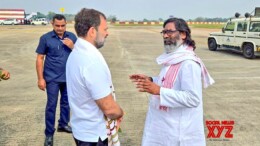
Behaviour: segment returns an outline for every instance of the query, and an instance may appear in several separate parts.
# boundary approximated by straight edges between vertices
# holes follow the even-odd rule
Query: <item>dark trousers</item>
[[[47,102],[45,112],[45,126],[46,124],[45,135],[47,136],[51,136],[54,134],[55,130],[55,120],[56,110],[58,99],[59,91],[61,95],[60,102],[60,118],[58,122],[60,127],[64,127],[64,126],[68,125],[69,120],[70,116],[70,110],[68,102],[67,89],[66,84],[65,82],[59,83],[61,82],[48,82],[50,83],[46,83],[47,97]]]
[[[74,138],[76,145],[77,146],[108,146],[108,139],[105,139],[103,142],[99,137],[99,141],[97,142],[85,142],[78,140],[75,138]]]

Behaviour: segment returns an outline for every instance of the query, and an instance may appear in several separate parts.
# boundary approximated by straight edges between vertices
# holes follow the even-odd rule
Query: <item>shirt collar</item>
[[[77,40],[76,45],[80,46],[77,48],[91,51],[98,52],[100,51],[92,44],[86,40],[82,38],[79,37]]]
[[[59,37],[54,30],[51,32],[51,36],[53,37],[57,37],[58,39]],[[67,37],[68,36],[70,35],[65,31],[62,39]]]

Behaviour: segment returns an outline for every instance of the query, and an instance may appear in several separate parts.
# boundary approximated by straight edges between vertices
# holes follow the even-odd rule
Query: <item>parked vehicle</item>
[[[242,53],[244,57],[250,59],[255,58],[255,56],[260,56],[260,16],[256,15],[252,16],[248,13],[245,14],[245,17],[240,17],[240,14],[236,13],[235,18],[231,18],[222,29],[222,32],[216,32],[210,33],[210,35],[208,38],[208,46],[209,50],[214,51],[215,51],[219,48],[223,48],[224,49]]]
[[[6,19],[2,21],[1,24],[2,25],[16,25],[20,23],[15,19]]]
[[[39,19],[32,20],[31,24],[34,25],[47,25],[48,24],[48,20],[47,22],[46,18],[37,18]]]

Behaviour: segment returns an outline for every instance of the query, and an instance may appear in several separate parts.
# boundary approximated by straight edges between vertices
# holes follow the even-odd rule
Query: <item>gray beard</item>
[[[174,52],[180,47],[182,43],[177,41],[176,43],[169,45],[164,45],[164,49],[166,54]]]

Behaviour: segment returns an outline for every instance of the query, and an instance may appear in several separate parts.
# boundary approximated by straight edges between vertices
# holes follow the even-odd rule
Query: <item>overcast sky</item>
[[[186,19],[193,19],[199,17],[205,17],[212,18],[219,17],[228,18],[234,16],[235,12],[239,12],[240,14],[244,15],[245,12],[253,12],[256,7],[260,7],[260,0],[0,0],[0,8],[16,8],[25,9],[26,13],[36,12],[40,12],[47,15],[49,11],[57,13],[62,13],[58,10],[61,8],[64,8],[66,14],[75,14],[83,7],[96,9],[104,13],[108,16],[110,15],[114,15],[120,20],[143,20],[144,18],[157,20],[160,18],[167,19],[171,15],[176,17],[180,17]]]

